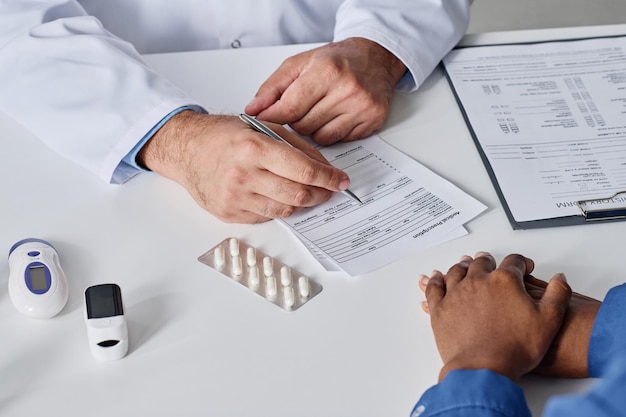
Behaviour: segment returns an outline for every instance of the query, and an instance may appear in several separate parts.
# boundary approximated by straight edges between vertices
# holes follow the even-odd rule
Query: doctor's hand
[[[280,124],[288,124],[299,134],[312,137],[318,144],[327,145],[340,141],[356,140],[368,136],[381,127],[388,115],[395,86],[406,71],[404,64],[386,49],[374,42],[361,38],[350,38],[343,41],[333,43],[290,57],[262,84],[253,100],[245,107],[245,112],[258,118]]]
[[[254,223],[266,221],[270,219],[288,217],[300,208],[313,206],[326,201],[336,192],[349,188],[349,178],[344,172],[331,166],[320,153],[309,144],[280,126],[271,125],[273,129],[295,147],[277,141],[257,132],[234,116],[207,115],[189,111],[183,111],[171,119],[144,145],[137,157],[138,163],[182,185],[200,206],[225,222]]]
[[[556,274],[549,282],[540,298],[534,299],[528,294],[524,285],[524,277],[532,271],[534,264],[531,260],[520,255],[507,255],[497,268],[496,261],[489,253],[480,252],[473,258],[465,256],[444,274],[436,270],[430,277],[422,276],[419,283],[425,290],[426,299],[425,310],[429,312],[436,343],[444,364],[440,374],[440,381],[453,369],[488,369],[518,381],[521,376],[532,371],[541,362],[560,328],[569,305],[571,290],[562,274]]]

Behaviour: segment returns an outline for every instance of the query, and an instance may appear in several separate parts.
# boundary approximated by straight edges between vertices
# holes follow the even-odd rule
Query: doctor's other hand
[[[430,277],[422,276],[419,283],[425,288],[426,299],[425,310],[429,312],[435,339],[443,364],[439,377],[441,381],[450,371],[460,369],[488,369],[516,381],[537,367],[544,357],[561,326],[570,301],[571,290],[563,274],[556,274],[549,282],[540,298],[535,300],[528,294],[524,285],[524,276],[529,274],[534,266],[532,260],[516,254],[506,256],[498,267],[492,255],[481,251],[474,257],[464,256],[444,274],[435,270]]]
[[[234,116],[200,114],[193,111],[184,111],[172,117],[143,147],[136,158],[139,164],[182,185],[200,206],[225,222],[256,223],[289,216],[301,208],[317,205],[330,199],[334,192],[345,190],[349,185],[349,178],[344,172],[334,167],[310,144],[278,125],[271,126],[276,132],[293,145],[293,147],[257,132]]]
[[[322,145],[327,145],[340,141],[356,140],[370,135],[382,126],[388,115],[396,84],[406,71],[405,65],[386,49],[374,42],[361,38],[350,38],[345,40],[328,44],[290,57],[262,84],[253,100],[245,107],[245,112],[261,119],[280,124],[287,124],[302,136],[309,136]]]

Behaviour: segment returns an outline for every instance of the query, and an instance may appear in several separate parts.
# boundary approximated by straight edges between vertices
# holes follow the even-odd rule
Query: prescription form
[[[487,208],[457,187],[383,141],[380,137],[374,135],[362,140],[351,142],[343,142],[318,149],[331,164],[345,171],[351,178],[350,189],[362,200],[362,205],[342,193],[336,193],[328,202],[299,212],[286,219],[280,219],[305,245],[327,270],[342,270],[351,275],[360,275],[376,269],[410,254],[448,241],[467,234],[463,225]]]

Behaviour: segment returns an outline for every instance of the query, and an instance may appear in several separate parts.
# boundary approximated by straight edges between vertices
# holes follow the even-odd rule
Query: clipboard
[[[466,105],[460,95],[443,58],[441,66],[481,158],[494,187],[509,222],[514,230],[577,225],[606,222],[622,221],[626,219],[626,184],[620,189],[607,190],[606,193],[595,190],[587,195],[582,195],[577,199],[572,199],[569,206],[577,208],[567,215],[550,216],[529,220],[520,221],[516,219],[506,198],[501,185],[488,156],[485,151],[471,120]],[[619,35],[615,36],[602,36],[589,38],[563,39],[534,42],[523,42],[482,45],[459,46],[453,50],[477,48],[481,47],[530,45],[583,41],[591,39],[603,39],[620,38],[626,40],[626,35]]]
[[[622,220],[626,219],[626,207],[623,202],[626,201],[626,191],[620,191],[612,195],[605,199],[590,199],[577,201],[577,204],[586,222],[614,220]],[[625,197],[622,199],[618,198],[621,196]]]

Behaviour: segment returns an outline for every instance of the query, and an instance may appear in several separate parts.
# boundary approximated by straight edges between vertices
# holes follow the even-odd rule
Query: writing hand
[[[280,124],[288,124],[299,134],[312,137],[319,144],[328,145],[341,140],[348,141],[368,136],[381,127],[388,115],[395,86],[406,70],[404,64],[388,51],[376,43],[362,38],[352,38],[329,44],[288,58],[260,87],[255,97],[245,108],[245,112],[258,118]]]
[[[562,323],[570,300],[571,290],[562,274],[556,274],[549,282],[540,298],[535,300],[526,292],[523,277],[531,272],[534,266],[533,261],[520,255],[507,255],[496,269],[495,259],[489,253],[478,253],[474,259],[466,255],[445,274],[435,271],[430,278],[423,276],[420,282],[425,289],[426,301],[426,311],[430,313],[432,327],[439,352],[444,363],[440,376],[440,381],[453,369],[488,369],[506,376],[515,381],[525,374],[532,371],[543,359]]]
[[[291,143],[293,147],[257,132],[234,116],[222,116],[201,114],[191,111],[184,111],[170,119],[144,146],[138,155],[138,163],[184,186],[199,205],[225,222],[254,223],[289,216],[299,209],[316,205],[328,200],[333,193],[348,188],[350,179],[344,172],[331,166],[319,152],[312,146],[280,126],[272,126],[282,137]]]

